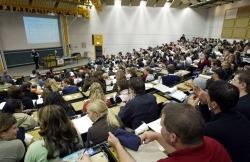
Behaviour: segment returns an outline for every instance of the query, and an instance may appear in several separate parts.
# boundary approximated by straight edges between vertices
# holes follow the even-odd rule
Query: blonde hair
[[[129,75],[131,72],[131,68],[127,67],[129,68],[126,68],[126,71]]]
[[[227,68],[231,68],[232,69],[231,63],[227,62],[229,61],[224,61],[222,64],[222,66],[226,66]]]
[[[93,82],[90,87],[90,98],[91,102],[98,99],[101,100],[105,101],[106,103],[106,99],[107,100],[105,95],[104,94],[103,90],[101,86],[98,82]]]
[[[98,116],[101,117],[104,115],[108,115],[107,116],[106,120],[109,126],[112,127],[120,127],[120,125],[117,119],[116,118],[115,114],[107,107],[106,102],[105,102],[101,100],[97,99],[98,100],[92,101],[87,105],[87,110],[94,112],[96,112],[100,115]]]
[[[103,73],[103,78],[106,80],[110,80],[109,74],[107,73]]]

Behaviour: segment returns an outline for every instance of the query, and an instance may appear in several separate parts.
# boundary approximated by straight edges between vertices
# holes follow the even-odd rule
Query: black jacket
[[[91,126],[88,130],[87,137],[87,142],[92,141],[93,144],[91,145],[95,145],[105,141],[107,141],[109,134],[108,136],[108,132],[110,132],[114,133],[118,128],[123,129],[125,129],[123,124],[121,120],[117,115],[116,118],[118,121],[120,125],[120,127],[110,127],[107,122],[106,119],[107,116],[105,115],[101,117],[97,120],[97,121],[93,123],[92,128]]]
[[[250,160],[250,122],[242,115],[236,111],[225,112],[221,112],[215,115],[210,112],[207,105],[199,105],[199,108],[202,115],[205,120],[205,136],[208,136],[215,139],[222,144],[227,151],[231,158],[233,162],[249,162]]]
[[[160,111],[157,104],[155,96],[151,94],[147,94],[144,93],[136,95],[136,97],[129,101],[125,106],[121,107],[120,111],[118,115],[121,119],[125,126],[135,129],[139,127],[142,123],[142,121],[146,123],[148,123],[158,119],[160,114]]]

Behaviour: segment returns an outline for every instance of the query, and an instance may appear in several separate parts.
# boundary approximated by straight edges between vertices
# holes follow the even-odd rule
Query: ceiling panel
[[[106,5],[114,5],[114,0],[106,0]]]
[[[131,6],[139,6],[141,1],[142,0],[132,0]]]
[[[208,8],[210,7],[202,6],[198,6],[198,8]]]
[[[124,6],[130,6],[130,0],[121,0],[121,5]]]
[[[187,4],[189,3],[189,0],[181,0],[182,3]]]
[[[213,4],[219,4],[217,5],[221,4],[225,4],[229,2],[225,1],[215,1],[217,2],[213,2]]]
[[[199,2],[196,0],[191,0],[189,1],[193,4],[197,4]]]
[[[179,0],[173,0],[170,6],[170,8],[178,8],[181,3],[181,1]]]
[[[156,0],[147,0],[146,6],[150,7],[154,7]]]
[[[156,7],[164,7],[164,6],[166,2],[166,0],[158,0],[157,4],[156,2]]]
[[[202,5],[206,7],[212,7],[217,5],[213,4],[205,4],[207,5]]]
[[[183,3],[178,7],[181,8],[187,8],[188,7],[190,3],[185,3],[187,4]]]

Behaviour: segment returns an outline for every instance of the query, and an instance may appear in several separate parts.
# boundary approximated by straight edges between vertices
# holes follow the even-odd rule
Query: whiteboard
[[[226,11],[226,14],[225,19],[233,19],[237,17],[237,14],[238,8],[236,9],[231,9]]]
[[[6,11],[0,10],[0,38],[2,43],[2,47],[4,51],[24,50],[29,49],[47,48],[56,47],[61,47],[61,36],[59,42],[48,42],[32,44],[28,44],[26,36],[23,18],[23,16],[34,17],[40,18],[44,18],[57,19],[58,22],[58,16],[50,16],[43,14],[27,13]],[[39,38],[40,37],[36,38],[39,39]]]

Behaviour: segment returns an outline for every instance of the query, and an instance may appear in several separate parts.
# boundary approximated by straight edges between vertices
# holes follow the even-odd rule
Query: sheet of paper
[[[160,121],[161,119],[160,118],[152,122],[147,124],[150,128],[156,132],[161,133],[161,130],[162,126],[160,125]]]
[[[1,103],[0,104],[0,110],[2,110],[4,106],[6,103],[7,102],[3,102]]]
[[[145,83],[145,87],[148,88],[153,88],[153,84],[149,83]]]
[[[211,76],[200,74],[199,77],[203,77],[204,78],[209,79],[213,76]]]
[[[154,88],[164,93],[170,88],[162,84],[158,84],[154,86]]]
[[[88,132],[88,130],[92,125],[93,123],[87,115],[84,115],[86,116],[80,118],[74,119],[72,121],[79,132],[81,134]]]

